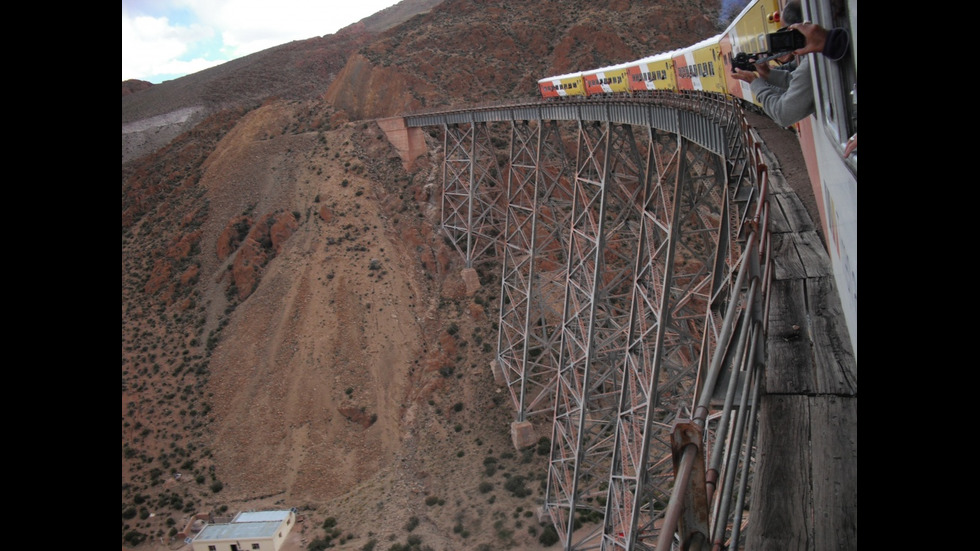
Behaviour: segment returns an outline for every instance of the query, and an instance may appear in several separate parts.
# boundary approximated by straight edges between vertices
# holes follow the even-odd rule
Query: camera
[[[740,52],[731,57],[732,73],[735,69],[739,69],[747,71],[755,71],[756,67],[755,65],[761,56],[761,54],[752,54],[744,52]]]
[[[730,56],[733,74],[736,69],[755,71],[757,65],[785,55],[804,47],[806,43],[805,35],[794,29],[785,28],[773,33],[767,33],[767,41],[770,49],[766,52],[752,53],[741,52]]]
[[[806,39],[804,35],[798,31],[794,29],[785,28],[773,33],[767,33],[770,54],[775,55],[787,53],[803,48],[806,44]]]

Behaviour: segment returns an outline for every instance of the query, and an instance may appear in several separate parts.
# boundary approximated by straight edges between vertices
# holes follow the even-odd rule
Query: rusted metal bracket
[[[707,496],[707,486],[703,445],[703,430],[692,421],[680,421],[675,423],[672,435],[672,454],[676,484],[680,487],[674,489],[674,496],[681,492],[683,505],[678,520],[677,531],[681,539],[681,549],[688,551],[708,550],[709,544],[710,525],[709,518],[709,504]]]

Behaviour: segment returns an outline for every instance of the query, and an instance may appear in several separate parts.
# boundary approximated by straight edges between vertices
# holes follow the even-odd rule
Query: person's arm
[[[806,46],[793,52],[798,55],[803,55],[807,53],[820,53],[837,62],[846,54],[849,44],[849,36],[847,30],[843,28],[835,28],[828,30],[816,24],[807,22],[790,25],[790,28],[798,31],[806,37]]]
[[[846,144],[844,152],[844,157],[849,157],[852,153],[857,151],[857,132],[852,136],[851,136]]]
[[[848,51],[849,43],[849,36],[846,29],[842,28],[836,28],[829,30],[822,51],[823,55],[835,61],[841,60]]]
[[[766,78],[769,84],[780,88],[787,89],[789,85],[792,74],[796,70],[792,71],[777,68],[770,71],[769,72]]]
[[[763,80],[768,82],[783,89],[788,88],[790,71],[779,69],[774,70],[766,63],[755,64],[756,71],[748,71],[740,69],[734,69],[732,74],[733,78],[746,82],[750,84],[757,79]]]
[[[764,112],[780,126],[787,127],[792,125],[815,112],[812,84],[808,61],[804,59],[798,68],[790,73],[790,82],[787,90],[775,86],[762,79],[755,79],[751,84],[751,88],[756,97],[762,105]]]

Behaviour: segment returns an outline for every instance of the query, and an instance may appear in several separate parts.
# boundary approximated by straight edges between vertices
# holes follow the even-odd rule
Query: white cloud
[[[213,29],[197,24],[186,27],[172,25],[166,17],[139,16],[127,19],[125,12],[122,21],[122,80],[129,78],[144,78],[151,75],[184,74],[198,71],[220,63],[226,60],[188,59],[189,45],[209,40],[214,34]]]
[[[122,0],[122,80],[134,78],[158,83],[292,41],[327,35],[396,3],[398,0],[275,0],[171,0],[167,1]]]

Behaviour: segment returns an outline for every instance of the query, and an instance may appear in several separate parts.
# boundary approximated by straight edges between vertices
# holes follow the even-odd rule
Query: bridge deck
[[[778,155],[766,150],[770,172],[770,197],[774,217],[771,225],[775,274],[770,292],[768,355],[760,411],[756,473],[746,547],[753,550],[857,550],[857,371],[831,269],[830,260],[813,219],[801,199],[808,191],[799,185],[791,186],[792,169],[783,170],[782,166],[803,166],[798,147],[780,148]],[[789,137],[776,134],[788,130],[773,129],[770,122],[751,120],[762,136],[768,147]]]

